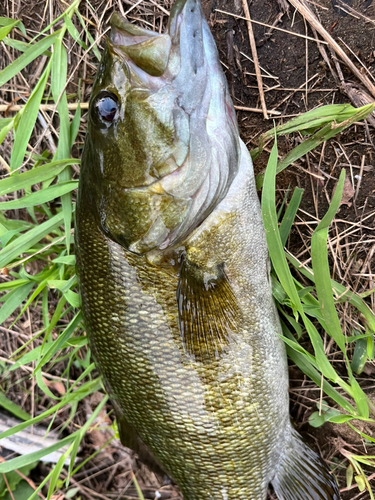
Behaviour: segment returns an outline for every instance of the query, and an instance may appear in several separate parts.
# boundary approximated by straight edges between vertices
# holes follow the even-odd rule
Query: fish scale
[[[161,43],[157,34],[142,30],[141,44],[138,30],[116,15],[112,20],[112,34],[103,57],[91,98],[76,213],[76,254],[84,320],[92,350],[113,403],[122,442],[139,453],[141,458],[161,468],[178,484],[186,500],[264,500],[271,482],[280,500],[339,500],[336,484],[316,454],[305,445],[290,423],[287,364],[280,322],[273,302],[267,248],[251,159],[238,134],[233,108],[215,46],[197,0],[176,0],[165,37]],[[141,119],[140,127],[130,127],[126,120],[133,109],[132,124]],[[148,131],[139,142],[136,130]],[[160,109],[166,94],[169,107]],[[148,147],[163,154],[149,154]],[[157,157],[157,166],[149,160]]]
[[[149,263],[145,257],[139,259],[95,230],[95,222],[88,212],[79,221],[80,241],[77,254],[84,308],[86,326],[103,374],[126,420],[134,426],[144,442],[148,444],[185,493],[186,500],[209,498],[205,491],[217,496],[224,487],[230,498],[248,499],[248,484],[260,482],[258,498],[263,498],[263,491],[270,480],[273,466],[270,456],[280,439],[278,435],[268,433],[270,422],[282,413],[287,421],[288,409],[284,401],[270,400],[269,387],[280,380],[274,372],[283,372],[281,388],[287,401],[287,381],[285,373],[285,355],[282,343],[276,336],[270,342],[277,345],[279,356],[262,344],[259,349],[252,345],[251,336],[257,345],[261,339],[262,318],[253,318],[255,306],[245,305],[257,299],[249,293],[251,278],[245,275],[239,284],[237,293],[244,310],[252,312],[243,322],[241,345],[236,344],[226,358],[203,366],[186,357],[179,330],[176,297],[178,276],[173,267],[159,268]],[[238,224],[244,225],[244,217],[251,219],[251,211],[259,212],[258,202],[251,208],[248,198],[244,198],[241,209],[234,219],[231,213],[231,232],[207,230],[203,224],[193,243],[195,257],[203,247],[203,258],[208,243],[218,249],[216,260],[227,262],[227,272],[231,273],[231,260],[235,277],[244,257],[237,251],[234,255],[229,244],[236,240],[239,248],[245,246],[238,241],[252,235],[238,230]],[[267,253],[259,251],[254,259],[253,267],[267,266]],[[188,479],[192,474],[201,485],[196,494]],[[253,241],[253,245],[265,247],[264,234],[260,240]],[[207,220],[207,227],[215,223],[216,213]],[[264,364],[265,357],[270,361],[267,375]],[[222,214],[218,221],[219,227],[223,225]],[[273,308],[270,292],[267,298]],[[216,471],[219,465],[221,470],[219,478]],[[253,269],[249,268],[246,274],[251,275]],[[151,422],[147,415],[153,415]]]

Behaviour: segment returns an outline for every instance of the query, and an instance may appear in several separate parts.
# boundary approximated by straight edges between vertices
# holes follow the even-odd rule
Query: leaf
[[[352,202],[349,201],[354,197],[355,191],[353,187],[349,176],[347,176],[346,175],[343,189],[342,198],[341,196],[340,206],[344,204],[348,206],[348,207],[352,206]]]
[[[364,368],[368,355],[367,349],[368,339],[366,338],[363,338],[356,340],[354,351],[351,363],[352,370],[359,375],[361,374]]]
[[[41,40],[35,43],[31,44],[27,50],[19,57],[4,69],[0,73],[0,88],[6,83],[18,73],[24,69],[28,64],[34,60],[39,56],[55,42],[60,33],[60,29],[54,33],[45,37]]]
[[[0,202],[0,209],[6,210],[33,207],[37,205],[41,205],[62,196],[67,193],[72,191],[78,187],[78,181],[70,181],[53,185],[33,193],[22,198],[6,202]]]
[[[17,486],[15,490],[12,498],[9,492],[8,492],[4,495],[3,500],[28,500],[33,493],[34,493],[34,489],[28,484],[28,482],[21,478],[22,480]]]
[[[74,433],[62,439],[56,443],[43,449],[24,455],[18,457],[2,463],[0,463],[0,473],[8,473],[17,469],[19,470],[20,468],[31,465],[33,462],[38,461],[45,456],[61,448],[65,445],[70,443],[74,440],[76,433]]]
[[[369,114],[373,112],[375,108],[375,104],[371,104],[358,108],[354,108],[348,105],[343,105],[347,107],[342,112],[335,115],[326,116],[322,119],[318,117],[318,122],[313,122],[315,126],[320,126],[326,123],[321,129],[314,133],[314,135],[304,141],[290,152],[283,159],[278,162],[277,169],[277,173],[279,173],[300,158],[319,145],[343,131],[355,122],[365,119]],[[257,190],[261,188],[264,182],[264,173],[260,173],[256,177]],[[294,129],[299,130],[298,126],[291,127],[288,121],[282,134],[290,133]],[[261,146],[251,154],[253,158],[257,156],[263,147]],[[321,112],[324,107],[312,111],[314,112]],[[306,120],[305,113],[298,118]],[[267,132],[268,138],[271,138],[275,132],[271,136],[271,131]],[[343,106],[341,105],[331,105],[334,106]],[[281,133],[279,128],[279,134]]]
[[[350,463],[346,471],[346,478],[347,488],[350,488],[352,484],[354,474],[354,470],[352,465]]]
[[[4,249],[0,251],[0,268],[7,266],[10,262],[21,254],[26,252],[36,243],[59,226],[60,226],[63,220],[63,214],[60,213],[45,222],[35,227],[19,237],[15,240],[7,245]]]
[[[7,398],[4,393],[0,391],[0,406],[22,420],[28,420],[32,417],[29,414],[12,401]]]
[[[18,471],[11,471],[6,474],[6,478],[11,491],[14,491],[19,483],[21,482],[23,478],[21,475],[28,476],[29,472],[33,469],[38,465],[38,461],[34,461],[22,467],[18,468]],[[0,474],[0,498],[2,497],[9,491],[6,484],[3,474]],[[18,496],[14,498],[18,498],[16,499],[19,500]]]
[[[313,427],[317,428],[321,426],[325,423],[325,419],[323,414],[320,414],[319,416],[319,412],[315,412],[311,414],[308,420],[309,424]]]
[[[340,323],[335,306],[333,296],[331,282],[327,248],[328,230],[340,204],[345,178],[345,170],[342,169],[338,183],[328,211],[316,228],[311,239],[311,256],[315,279],[315,283],[319,302],[323,318],[327,326],[327,333],[332,337],[343,352],[345,352],[345,338],[342,332]]]
[[[365,490],[366,486],[366,484],[364,478],[360,475],[356,475],[355,478],[355,480],[358,486],[358,490],[359,488],[360,492],[363,492]]]
[[[27,146],[33,130],[39,111],[40,104],[43,96],[49,75],[50,69],[50,62],[45,69],[41,77],[32,92],[25,106],[18,114],[19,120],[14,132],[15,138],[10,161],[10,167],[12,171],[21,166],[26,152]]]
[[[57,257],[57,258],[52,260],[53,263],[58,263],[65,264],[71,266],[75,266],[76,262],[76,258],[75,255],[70,255],[68,256],[63,256]]]
[[[9,292],[6,296],[6,301],[0,310],[0,324],[2,324],[17,308],[21,306],[23,302],[29,294],[35,283],[31,281]]]
[[[68,166],[80,162],[76,159],[64,159],[51,162],[20,174],[10,176],[4,179],[0,180],[0,196],[15,191],[29,188],[33,185],[54,178]]]
[[[9,33],[20,21],[18,20],[10,20],[11,22],[7,25],[0,28],[0,41],[2,41]]]
[[[285,245],[288,237],[294,221],[297,212],[301,201],[304,190],[299,188],[295,188],[291,199],[286,210],[283,218],[279,228],[280,236],[283,247]]]

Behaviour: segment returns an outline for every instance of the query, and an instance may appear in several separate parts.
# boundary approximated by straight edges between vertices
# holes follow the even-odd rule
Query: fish
[[[270,483],[279,500],[339,500],[337,483],[326,465],[293,428],[289,413],[287,358],[278,315],[272,296],[269,259],[251,158],[239,134],[235,112],[216,47],[199,0],[175,0],[165,33],[157,33],[129,23],[116,12],[111,19],[111,29],[94,83],[89,108],[76,211],[75,246],[83,316],[91,350],[113,404],[122,443],[137,452],[143,461],[155,464],[179,486],[185,500],[265,500]]]

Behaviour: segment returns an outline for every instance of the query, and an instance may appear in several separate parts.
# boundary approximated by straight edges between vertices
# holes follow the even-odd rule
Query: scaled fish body
[[[76,241],[78,266],[85,322],[93,351],[113,401],[123,442],[144,456],[151,455],[180,487],[186,500],[264,500],[271,482],[280,500],[339,500],[336,484],[316,454],[305,445],[290,423],[286,356],[278,316],[272,299],[267,249],[250,156],[238,134],[235,115],[214,42],[197,0],[176,0],[166,34],[161,35],[130,25],[117,15],[112,18],[112,32],[98,72],[90,104],[88,130],[84,151],[77,209]]]

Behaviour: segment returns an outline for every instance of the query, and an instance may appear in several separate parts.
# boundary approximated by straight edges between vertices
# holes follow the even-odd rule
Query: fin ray
[[[230,339],[238,330],[240,312],[235,295],[224,269],[224,263],[209,269],[200,268],[185,258],[181,266],[177,295],[180,329],[184,347],[187,353],[200,361],[209,362],[217,358],[229,343]]]
[[[279,500],[340,500],[340,494],[334,476],[331,475],[327,467],[316,453],[304,442],[299,434],[293,429],[290,443],[282,460],[274,478],[271,483]]]

